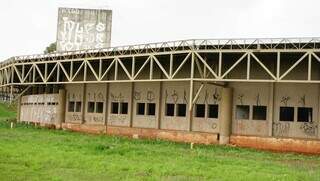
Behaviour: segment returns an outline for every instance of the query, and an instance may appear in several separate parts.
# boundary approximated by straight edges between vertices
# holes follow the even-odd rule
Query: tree
[[[56,42],[53,42],[55,43],[51,43],[48,47],[47,46],[44,52],[45,54],[55,52],[56,50]]]

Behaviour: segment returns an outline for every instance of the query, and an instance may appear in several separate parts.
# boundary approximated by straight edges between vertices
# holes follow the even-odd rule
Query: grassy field
[[[303,181],[320,180],[320,156],[310,156],[295,154],[274,153],[224,146],[204,146],[196,145],[194,149],[190,149],[190,145],[174,143],[164,141],[138,140],[105,136],[90,135],[65,131],[51,130],[20,124],[10,130],[10,123],[0,120],[0,180],[91,180],[209,180],[268,180],[299,180]],[[14,116],[13,111],[6,114],[1,113],[5,118]],[[0,105],[0,111],[7,110],[6,106]]]
[[[15,104],[6,104],[0,103],[0,119],[3,120],[7,119],[8,118],[15,118],[16,115]]]

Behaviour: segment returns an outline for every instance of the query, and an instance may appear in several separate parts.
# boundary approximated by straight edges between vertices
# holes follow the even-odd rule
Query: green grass
[[[3,121],[3,119],[11,118],[15,118],[16,114],[15,109],[15,104],[10,104],[12,105],[8,104],[0,103],[0,117]]]
[[[195,149],[190,149],[190,145],[154,140],[136,140],[116,137],[92,135],[56,130],[51,130],[20,124],[10,130],[10,122],[0,121],[0,180],[96,180],[220,180],[264,180],[268,181],[273,180],[320,180],[320,157],[295,154],[274,153],[247,149],[223,146],[209,146],[195,145]]]

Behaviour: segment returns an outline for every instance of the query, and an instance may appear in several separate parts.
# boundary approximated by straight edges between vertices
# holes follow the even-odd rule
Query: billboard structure
[[[57,52],[68,51],[72,51],[88,49],[97,49],[110,47],[111,41],[111,34],[112,14],[112,10],[90,9],[61,8],[59,8],[58,13],[57,39]]]

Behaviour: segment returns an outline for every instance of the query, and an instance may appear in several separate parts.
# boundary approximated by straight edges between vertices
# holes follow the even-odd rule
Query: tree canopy
[[[48,45],[44,51],[45,54],[55,52],[56,50],[56,42],[53,42],[55,43],[51,43],[49,46]]]

